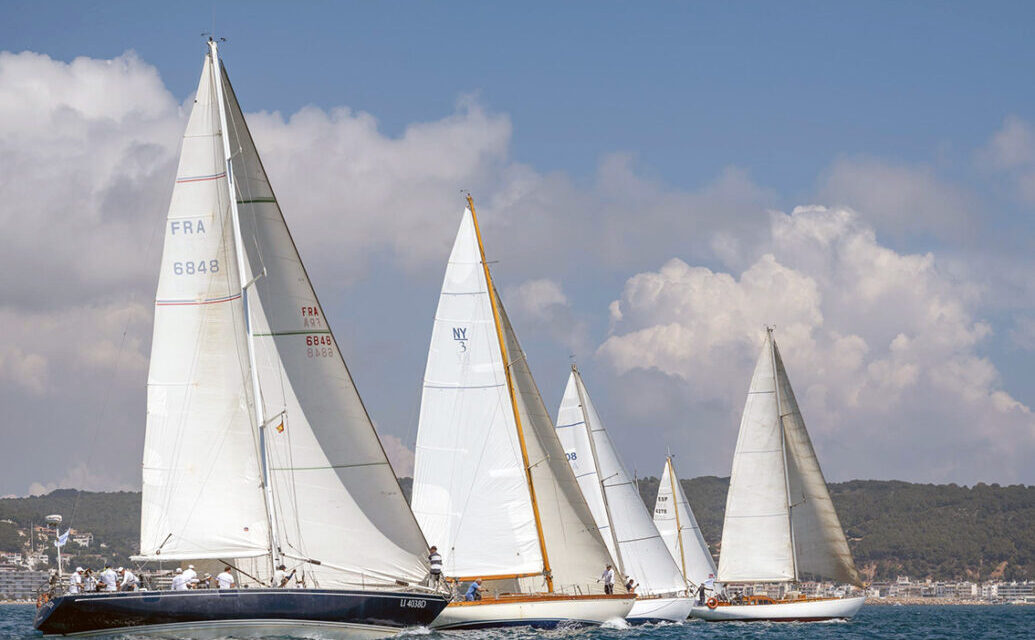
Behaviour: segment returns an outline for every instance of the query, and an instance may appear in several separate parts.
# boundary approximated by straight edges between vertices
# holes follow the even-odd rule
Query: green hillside
[[[973,487],[920,484],[892,481],[852,481],[830,484],[830,490],[857,563],[870,580],[892,579],[899,574],[938,579],[1035,579],[1035,487],[979,484]],[[75,552],[82,563],[96,566],[106,561],[124,565],[136,550],[139,530],[140,493],[133,492],[102,493],[61,490],[40,497],[0,499],[0,520],[12,520],[15,525],[0,523],[0,550],[15,551],[24,539],[17,536],[17,529],[41,523],[45,514],[60,513],[73,528],[95,534],[95,544],[88,550],[69,545],[66,550]],[[718,553],[728,479],[709,476],[680,481],[714,555]],[[639,480],[640,493],[649,508],[653,508],[659,479],[650,477]],[[404,477],[400,482],[408,498],[413,481]]]

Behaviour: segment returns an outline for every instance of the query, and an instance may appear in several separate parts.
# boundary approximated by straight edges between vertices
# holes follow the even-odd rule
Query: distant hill
[[[954,485],[915,484],[897,481],[856,481],[830,484],[831,493],[857,564],[870,580],[892,579],[897,575],[943,579],[1035,579],[1035,487],[979,484],[971,488]],[[20,544],[13,527],[28,527],[30,522],[41,523],[44,515],[60,512],[75,529],[92,532],[97,538],[91,550],[77,550],[71,543],[65,550],[76,552],[94,567],[105,560],[124,565],[138,545],[140,494],[136,492],[101,493],[59,490],[42,497],[0,499],[0,520],[13,520],[15,525],[0,524],[0,551]],[[728,479],[709,476],[680,481],[714,555],[718,553]],[[659,480],[653,477],[639,479],[640,494],[648,508],[653,508]],[[408,499],[413,480],[402,477],[400,482]],[[103,541],[109,548],[98,548]]]

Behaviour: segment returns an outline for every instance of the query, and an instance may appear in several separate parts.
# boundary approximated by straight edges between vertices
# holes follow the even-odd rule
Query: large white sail
[[[255,436],[240,281],[238,274],[212,53],[206,59],[184,139],[166,226],[164,247],[156,299],[152,349],[148,380],[147,419],[143,459],[140,552],[144,558],[167,559],[251,557],[269,553],[269,536]]]
[[[597,525],[568,463],[554,426],[529,369],[526,356],[520,345],[502,303],[497,295],[498,306],[525,444],[538,506],[543,535],[553,579],[554,590],[572,593],[601,593],[604,586],[597,581],[605,565],[613,563],[612,557],[598,530]]]
[[[625,469],[586,389],[580,374],[573,365],[558,414],[557,434],[603,538],[622,573],[635,579],[640,585],[638,594],[669,594],[685,591],[686,585],[681,572],[669,553],[663,540],[641,498],[632,478]]]
[[[250,319],[266,424],[266,437],[279,549],[291,565],[303,562],[306,576],[319,586],[343,588],[420,582],[427,576],[426,543],[407,504],[338,348],[282,215],[226,73],[223,68],[224,100],[242,238],[249,262],[245,282],[251,282]]]
[[[773,360],[769,335],[755,368],[744,409],[734,456],[723,527],[718,577],[721,582],[791,581],[796,579],[792,546],[783,439],[778,413]]]
[[[423,386],[414,466],[413,510],[429,543],[437,545],[443,556],[445,574],[458,577],[540,574],[544,567],[496,327],[472,213],[469,208],[464,212],[447,266],[433,328]]]
[[[689,585],[699,585],[716,574],[716,566],[669,457],[666,462],[661,478],[653,516],[654,523],[664,539],[670,554],[679,566]]]
[[[792,389],[777,346],[773,340],[773,349],[779,388],[788,464],[789,489],[797,568],[799,576],[809,575],[832,579],[862,587],[862,582],[854,563],[843,530],[829,494],[826,483]]]
[[[788,378],[774,340],[768,330],[763,349],[755,369],[743,415],[728,493],[719,567],[719,579],[724,582],[769,581],[797,581],[805,575],[839,580],[857,585],[861,584]]]

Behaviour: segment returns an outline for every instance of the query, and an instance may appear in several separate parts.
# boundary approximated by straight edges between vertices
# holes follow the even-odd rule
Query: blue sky
[[[577,351],[596,403],[627,449],[627,464],[649,470],[667,443],[685,458],[684,475],[725,474],[761,325],[779,318],[788,329],[781,346],[830,478],[893,477],[929,481],[1035,481],[1020,458],[1035,449],[1035,291],[1027,282],[1035,205],[1034,8],[1028,3],[268,3],[5,2],[0,6],[0,49],[49,58],[10,57],[0,64],[0,147],[14,160],[0,196],[54,227],[84,225],[82,244],[95,253],[106,236],[148,246],[155,221],[162,220],[185,111],[204,52],[199,34],[213,29],[229,39],[221,51],[312,277],[378,427],[412,447],[419,383],[437,290],[459,207],[458,189],[474,188],[495,270],[545,398],[554,410],[564,383],[568,352]],[[0,325],[5,314],[98,313],[97,334],[116,344],[121,322],[101,320],[124,309],[137,370],[55,410],[63,379],[56,372],[71,355],[104,351],[72,344],[48,353],[10,338],[0,342],[0,363],[5,357],[36,373],[31,392],[0,376],[0,396],[17,406],[16,415],[54,425],[96,414],[108,393],[118,399],[124,456],[138,456],[155,261],[154,250],[129,263],[133,277],[104,274],[70,262],[83,283],[63,303],[59,294],[26,293],[23,283],[0,279]],[[58,179],[90,174],[91,151],[120,139],[150,146],[156,157],[125,154],[89,186],[52,194],[44,204],[20,188],[42,173],[35,166],[59,166]],[[135,471],[35,476],[43,465],[32,457],[0,479],[0,494],[71,483],[133,487]],[[89,134],[57,134],[28,116],[65,106],[90,122]],[[63,270],[33,252],[27,283],[44,292],[65,278]],[[88,89],[103,76],[117,88],[107,102]],[[745,274],[778,274],[770,289],[757,289]],[[71,64],[76,58],[122,61],[84,70]],[[113,373],[65,366],[65,374],[112,378]],[[728,335],[700,318],[730,315]],[[377,158],[373,173],[357,176],[362,157]],[[13,236],[4,248],[12,265],[20,260]],[[672,259],[710,273],[666,269]],[[1008,442],[1018,460],[1006,461],[997,440]],[[792,283],[771,305],[764,292]],[[120,216],[139,213],[144,223],[122,225]],[[683,337],[648,338],[680,326]],[[647,296],[644,291],[681,292],[679,297]],[[58,468],[76,467],[75,456],[66,454]],[[781,310],[781,301],[797,300],[797,312]],[[886,433],[868,432],[859,425],[883,424]],[[451,145],[467,140],[471,159]],[[98,198],[83,198],[83,188],[97,188]],[[306,230],[332,227],[324,239]]]

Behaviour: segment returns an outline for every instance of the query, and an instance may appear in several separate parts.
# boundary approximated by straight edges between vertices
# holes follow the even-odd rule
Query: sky
[[[296,242],[354,378],[400,475],[409,475],[432,317],[466,188],[474,194],[493,272],[548,408],[556,412],[573,355],[626,465],[641,475],[658,475],[669,448],[681,476],[728,475],[744,398],[767,324],[772,326],[827,479],[873,478],[945,483],[1035,483],[1035,302],[1034,269],[1035,158],[1034,9],[1029,3],[625,3],[189,2],[173,3],[0,2],[0,406],[3,410],[0,495],[24,495],[59,488],[139,489],[152,313],[163,229],[183,130],[201,69],[206,31],[227,38],[221,53]]]

